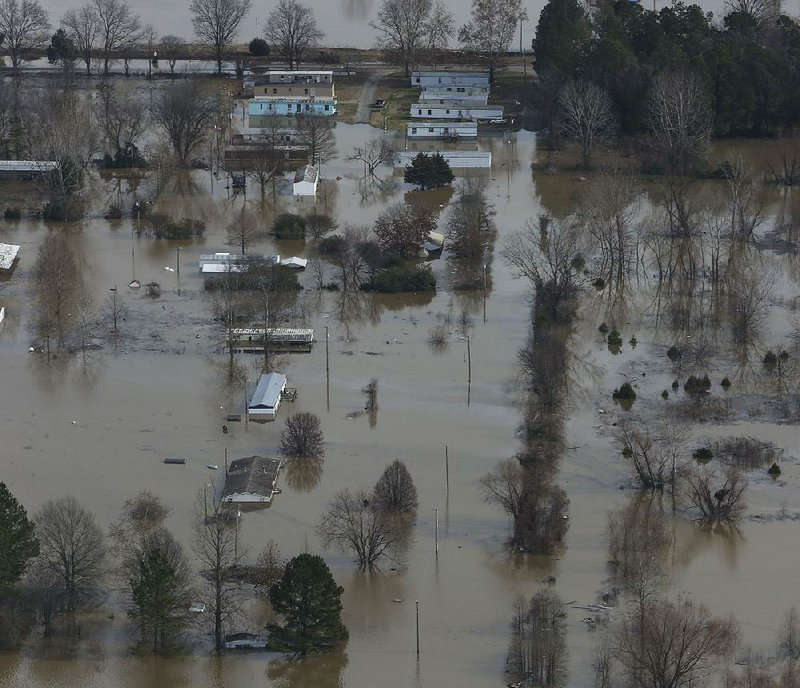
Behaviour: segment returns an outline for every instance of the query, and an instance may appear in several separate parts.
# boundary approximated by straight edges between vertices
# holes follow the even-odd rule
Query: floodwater
[[[254,558],[266,541],[275,539],[286,558],[304,551],[323,554],[344,591],[344,620],[351,633],[345,652],[286,666],[261,653],[211,658],[207,638],[199,634],[184,655],[164,659],[133,655],[131,629],[115,597],[84,628],[80,641],[66,649],[32,638],[20,651],[0,656],[0,686],[8,688],[34,685],[104,687],[273,685],[358,688],[380,680],[396,686],[502,686],[513,601],[536,591],[550,575],[561,598],[578,606],[597,601],[608,586],[606,516],[633,497],[613,438],[611,388],[646,368],[639,395],[653,400],[674,376],[662,352],[666,334],[653,325],[651,288],[645,285],[632,296],[621,324],[625,341],[635,332],[640,344],[613,357],[596,330],[607,312],[587,294],[570,348],[577,362],[558,480],[570,496],[570,524],[564,552],[556,557],[513,556],[504,548],[509,522],[496,507],[483,503],[478,479],[517,450],[520,416],[515,404],[516,353],[527,341],[530,304],[527,283],[513,279],[495,250],[485,302],[481,291],[454,293],[446,286],[460,279],[447,259],[432,262],[441,287],[433,298],[303,292],[297,320],[314,327],[318,342],[312,353],[286,357],[282,368],[300,396],[281,410],[277,424],[229,424],[229,434],[220,431],[226,414],[240,411],[245,392],[241,382],[229,384],[209,296],[203,292],[196,262],[198,255],[224,249],[224,226],[245,202],[258,208],[261,192],[251,184],[246,195],[231,196],[223,181],[201,171],[174,180],[157,201],[158,209],[207,219],[208,229],[202,241],[174,243],[135,237],[135,221],[106,222],[101,210],[118,196],[129,207],[128,181],[97,180],[92,219],[70,226],[0,221],[0,241],[22,244],[20,264],[0,292],[8,314],[0,333],[0,419],[3,431],[0,477],[32,514],[47,500],[72,493],[105,525],[118,516],[122,503],[142,489],[151,490],[173,509],[167,525],[188,546],[192,512],[207,480],[219,489],[223,474],[205,466],[254,453],[274,453],[286,414],[307,410],[320,415],[328,445],[324,464],[280,475],[282,491],[270,509],[244,513],[240,540]],[[706,532],[681,513],[673,520],[674,544],[668,572],[669,590],[739,618],[745,643],[767,654],[773,647],[783,611],[798,599],[800,479],[797,426],[741,420],[729,433],[767,438],[786,450],[781,481],[755,480],[748,491],[748,514],[734,535]],[[48,232],[65,232],[81,258],[90,289],[99,305],[115,286],[130,311],[115,352],[106,321],[105,346],[87,357],[63,354],[49,364],[43,355],[30,353],[30,275],[37,247]],[[359,574],[347,555],[321,551],[315,530],[320,512],[338,489],[372,486],[389,461],[404,460],[418,488],[420,506],[405,562],[378,575]],[[498,245],[527,219],[579,197],[585,186],[574,174],[534,177],[530,165],[537,157],[535,135],[521,132],[481,142],[496,154],[487,189],[497,212]],[[343,223],[368,223],[407,191],[398,178],[385,192],[361,199],[358,164],[344,159],[353,145],[376,133],[363,125],[336,127],[338,157],[322,167],[322,178],[336,181],[337,192],[319,202]],[[592,656],[599,634],[581,622],[587,612],[570,606],[568,615],[569,687],[590,685]],[[791,299],[785,298],[772,311],[764,342],[785,334]],[[363,386],[374,377],[379,386],[376,424],[363,414]],[[443,352],[427,344],[431,329],[449,315],[451,335]],[[162,283],[162,297],[152,300],[125,287],[131,278]],[[305,255],[303,244],[262,242],[258,252]],[[470,317],[471,382],[468,386],[467,346],[456,325],[464,311]],[[0,186],[0,208],[25,196],[25,187]],[[260,360],[241,356],[252,389]],[[712,423],[697,430],[698,436],[722,436],[727,430]],[[415,649],[415,600],[420,606],[420,655]],[[329,329],[330,390],[326,388],[325,327]],[[189,456],[186,466],[163,466],[164,456]],[[257,630],[256,611],[237,630]],[[284,209],[311,209],[290,198],[281,201]],[[136,193],[146,198],[151,182],[141,182]],[[445,478],[445,445],[449,455],[449,495]],[[772,199],[768,213],[774,219],[780,201]],[[439,549],[436,554],[436,508],[439,516]],[[785,283],[790,298],[797,284]]]
[[[370,21],[374,21],[380,6],[380,0],[308,0],[304,4],[313,8],[319,26],[326,34],[321,44],[332,47],[370,48],[377,44],[375,31],[369,26]],[[132,6],[145,23],[152,23],[160,35],[172,34],[191,40],[193,36],[190,22],[191,18],[187,2],[172,0],[161,2],[154,0],[136,0]],[[244,22],[239,38],[243,43],[261,33],[269,13],[277,3],[273,2],[254,2],[252,10]],[[522,5],[526,10],[529,20],[523,24],[523,45],[528,49],[542,8],[546,3],[542,0],[523,0]],[[468,21],[472,3],[468,0],[443,0],[444,4],[454,16],[457,27]],[[51,0],[46,4],[54,23],[66,10],[82,6],[81,0]],[[725,10],[724,0],[699,0],[698,4],[706,11],[721,17]],[[784,11],[793,14],[800,12],[798,0],[783,3]],[[655,0],[656,9],[660,9],[669,3],[664,0]],[[517,50],[519,46],[519,35],[512,42],[511,50]],[[645,0],[645,6],[652,8],[654,0]]]

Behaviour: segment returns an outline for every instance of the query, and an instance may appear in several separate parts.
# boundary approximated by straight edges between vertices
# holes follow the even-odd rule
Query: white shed
[[[319,172],[317,167],[311,165],[307,165],[296,172],[293,183],[293,195],[298,196],[316,196],[319,179]]]

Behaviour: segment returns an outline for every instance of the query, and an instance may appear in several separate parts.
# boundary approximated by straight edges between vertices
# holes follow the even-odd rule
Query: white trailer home
[[[499,120],[504,118],[504,107],[494,105],[481,105],[451,100],[439,102],[423,102],[411,104],[410,113],[412,119],[466,120],[483,121]]]
[[[406,134],[408,139],[448,139],[452,140],[469,139],[476,139],[478,134],[477,124],[473,122],[433,121],[416,121],[407,123],[407,129]]]
[[[416,87],[435,86],[481,86],[490,87],[489,72],[432,71],[413,71],[411,77],[411,85]]]
[[[421,152],[430,155],[439,154],[443,156],[453,170],[462,169],[486,169],[491,168],[492,159],[492,155],[490,151],[441,151],[430,150],[426,151],[402,151],[397,154],[395,161],[395,167],[403,168],[409,165],[414,158]]]
[[[473,86],[468,87],[460,86],[454,86],[440,87],[424,87],[420,90],[419,99],[420,102],[425,102],[445,100],[453,100],[483,105],[487,105],[490,90],[489,87]]]
[[[285,390],[287,382],[286,376],[275,372],[261,375],[259,381],[248,406],[247,413],[250,418],[261,420],[274,420]]]

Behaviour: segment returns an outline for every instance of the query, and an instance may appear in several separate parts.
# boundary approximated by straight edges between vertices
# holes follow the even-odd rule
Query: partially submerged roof
[[[314,184],[318,181],[319,173],[317,167],[310,165],[306,165],[304,168],[297,171],[294,178],[294,183],[306,182]]]
[[[17,257],[20,247],[19,245],[0,243],[0,269],[7,270],[11,269]]]
[[[54,161],[17,160],[16,160],[0,160],[0,172],[34,173],[35,172],[49,172],[58,168],[58,162]]]
[[[277,459],[254,455],[233,461],[229,466],[223,493],[223,500],[237,494],[249,494],[260,495],[271,498],[282,462]]]
[[[280,264],[288,268],[299,269],[303,269],[307,267],[308,260],[303,258],[293,256],[283,259]]]
[[[279,400],[281,392],[285,387],[287,379],[285,375],[275,372],[260,376],[258,384],[249,404],[249,409],[268,408],[274,408]]]

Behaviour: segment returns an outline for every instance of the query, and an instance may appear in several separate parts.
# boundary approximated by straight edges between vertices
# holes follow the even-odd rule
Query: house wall
[[[250,493],[233,493],[235,494],[228,495],[223,498],[223,501],[227,503],[268,503],[272,501],[272,495],[267,496],[265,495]]]
[[[336,112],[336,99],[320,99],[293,101],[270,97],[259,99],[251,99],[248,104],[249,128],[263,126],[264,121],[252,119],[258,117],[262,118],[275,115],[282,116],[304,115],[317,116],[333,116]]]
[[[477,125],[470,123],[465,126],[458,122],[439,124],[433,124],[422,122],[416,123],[410,123],[407,127],[407,134],[408,138],[438,138],[452,136],[457,136],[463,138],[477,138]]]
[[[461,107],[456,107],[452,105],[446,106],[430,103],[419,103],[411,106],[411,117],[415,119],[426,118],[433,118],[450,120],[465,119],[490,119],[503,117],[503,108],[499,106],[472,106],[465,104]]]

